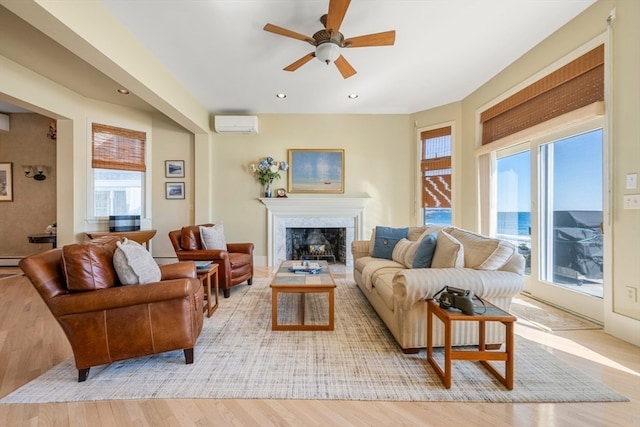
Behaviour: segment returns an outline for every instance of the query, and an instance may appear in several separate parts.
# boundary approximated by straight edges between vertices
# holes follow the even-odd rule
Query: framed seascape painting
[[[185,199],[185,182],[166,182],[166,194],[165,199]]]
[[[288,149],[288,156],[289,169],[288,178],[288,193],[344,193],[344,181],[345,161],[343,149]]]
[[[13,201],[12,171],[12,163],[0,163],[0,201]]]
[[[166,160],[165,163],[165,178],[185,178],[184,160]]]

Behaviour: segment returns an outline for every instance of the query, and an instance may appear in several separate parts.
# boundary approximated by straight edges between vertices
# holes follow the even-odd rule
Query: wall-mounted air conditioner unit
[[[214,128],[217,133],[226,134],[232,133],[239,134],[258,134],[258,116],[220,116],[216,115],[214,118]]]

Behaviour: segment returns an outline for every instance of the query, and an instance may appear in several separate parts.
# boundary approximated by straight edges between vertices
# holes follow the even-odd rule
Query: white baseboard
[[[0,257],[0,266],[5,267],[17,267],[19,262],[23,257]]]

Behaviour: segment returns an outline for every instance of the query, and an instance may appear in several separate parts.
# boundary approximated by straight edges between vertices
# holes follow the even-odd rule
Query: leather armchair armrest
[[[178,258],[182,261],[192,260],[195,261],[228,260],[228,251],[220,250],[184,250],[177,253]]]
[[[253,243],[227,243],[227,246],[228,252],[239,253],[252,254],[253,252],[254,247]]]
[[[107,310],[176,299],[187,298],[197,292],[202,283],[196,279],[184,278],[139,285],[120,286],[92,291],[72,293],[56,297],[49,300],[49,306],[55,317],[74,314]]]
[[[195,264],[193,261],[183,261],[176,263],[168,264],[159,266],[161,271],[161,280],[167,280],[183,278],[196,278],[197,276]]]

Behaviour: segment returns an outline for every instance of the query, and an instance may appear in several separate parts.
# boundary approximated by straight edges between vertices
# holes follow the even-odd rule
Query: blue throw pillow
[[[408,227],[404,228],[396,228],[377,226],[375,232],[375,238],[372,256],[376,258],[392,259],[393,250],[398,241],[407,237],[409,229]]]
[[[432,263],[433,255],[436,247],[437,237],[437,232],[433,232],[423,237],[419,244],[415,254],[412,267],[415,268],[430,268]]]

